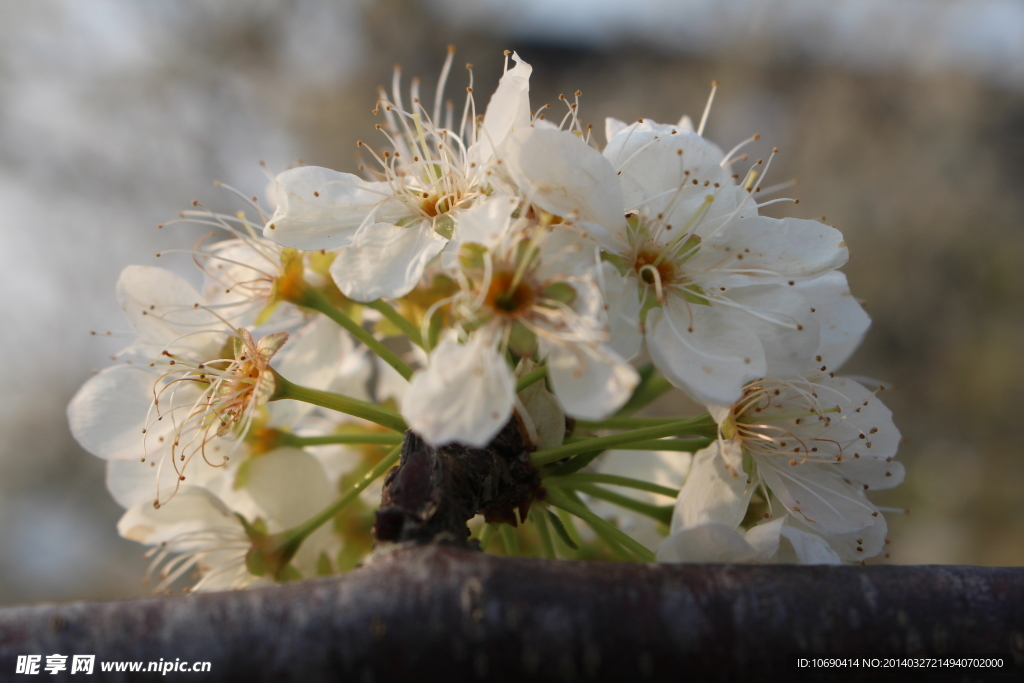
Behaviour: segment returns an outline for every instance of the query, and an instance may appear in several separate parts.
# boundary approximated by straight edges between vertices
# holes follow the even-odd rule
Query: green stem
[[[576,423],[577,428],[593,431],[607,429],[635,429],[644,427],[657,426],[667,424],[678,421],[681,418],[675,417],[611,417],[604,420],[598,421],[577,420]]]
[[[531,454],[531,464],[536,468],[570,456],[599,449],[606,449],[643,441],[673,436],[691,434],[695,431],[701,433],[714,424],[709,415],[705,414],[697,417],[674,421],[667,424],[628,431],[601,437],[597,437],[563,445],[555,448],[537,451]]]
[[[576,546],[576,550],[581,549],[585,545],[576,526],[573,516],[563,509],[556,506],[556,515],[562,523],[562,525],[570,539]],[[571,551],[573,549],[566,547]]]
[[[487,548],[497,529],[498,524],[488,523],[484,527],[480,535],[479,540],[481,551],[486,551]]]
[[[574,500],[557,488],[552,487],[547,489],[547,498],[550,503],[563,509],[581,519],[589,525],[597,532],[599,528],[611,538],[628,549],[641,559],[650,562],[655,560],[654,553],[607,521],[594,513],[582,503]]]
[[[397,434],[364,433],[344,434],[335,434],[322,436],[308,437],[297,436],[289,433],[282,433],[279,438],[280,445],[298,448],[310,446],[341,444],[354,444],[358,445],[369,444],[394,445],[402,443],[403,435]]]
[[[509,524],[501,524],[499,529],[505,549],[506,556],[519,556],[519,550],[518,539],[516,535],[516,531]]]
[[[367,330],[348,317],[345,313],[334,306],[319,292],[311,287],[307,287],[294,303],[312,309],[324,314],[345,329],[374,352],[383,360],[390,365],[407,381],[413,373],[412,369]]]
[[[420,331],[409,321],[384,300],[379,299],[362,305],[379,312],[390,322],[401,330],[411,342],[418,346],[423,347],[423,341]]]
[[[532,507],[529,518],[536,526],[541,542],[545,557],[552,559],[556,559],[555,550],[545,510],[539,504]]]
[[[661,506],[643,502],[590,484],[581,484],[575,487],[579,492],[646,516],[668,525],[670,524],[674,506],[672,505]]]
[[[371,483],[384,474],[399,461],[402,446],[396,446],[372,469],[346,493],[328,507],[306,522],[286,532],[289,535],[304,539],[333,518],[343,509],[360,495]]]
[[[617,447],[618,450],[655,451],[686,452],[691,453],[701,449],[711,444],[714,440],[703,437],[699,438],[686,438],[682,439],[674,438],[656,439],[636,442]],[[577,443],[594,437],[568,437],[564,443]]]
[[[544,378],[547,374],[547,367],[542,365],[529,372],[518,379],[516,387],[516,392],[522,392],[521,391]]]
[[[275,393],[270,400],[290,399],[308,403],[365,419],[398,432],[403,432],[408,428],[400,415],[376,405],[339,394],[317,390],[297,385],[289,381],[274,371],[276,383]]]
[[[588,524],[597,536],[601,538],[618,559],[630,562],[637,560],[635,556],[613,537],[609,534],[605,528],[600,526],[596,526]]]
[[[702,449],[713,443],[714,439],[702,438],[670,439],[662,439],[636,442],[628,445],[619,447],[620,450],[634,450],[657,451],[682,452],[692,453]]]
[[[562,486],[576,487],[581,484],[605,484],[625,487],[649,492],[674,498],[678,496],[679,490],[636,479],[616,475],[586,472],[580,472],[558,477],[549,477],[544,479]]]

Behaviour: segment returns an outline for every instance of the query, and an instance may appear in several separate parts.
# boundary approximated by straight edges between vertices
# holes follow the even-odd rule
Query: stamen
[[[714,99],[719,84],[718,81],[712,81],[712,89],[705,108],[699,125],[697,131],[697,135],[702,136]]]

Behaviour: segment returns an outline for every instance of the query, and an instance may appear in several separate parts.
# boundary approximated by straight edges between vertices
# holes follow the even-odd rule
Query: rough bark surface
[[[406,432],[399,464],[385,476],[380,509],[377,513],[374,534],[378,541],[393,542],[442,540],[468,546],[467,539],[471,532],[466,523],[480,511],[488,522],[517,523],[516,512],[524,519],[534,495],[540,485],[540,475],[529,463],[528,452],[520,433],[517,419],[513,418],[486,448],[472,448],[456,444],[436,448],[429,445],[411,431]]]
[[[12,675],[17,654],[97,654],[97,661],[175,659],[212,661],[211,674],[177,674],[186,680],[305,681],[372,681],[479,680],[483,681],[806,680],[911,680],[908,669],[797,670],[794,656],[826,653],[913,654],[999,654],[1012,660],[1013,669],[929,671],[923,680],[1020,680],[1024,671],[1024,569],[941,566],[897,567],[654,565],[574,562],[497,557],[433,543],[399,548],[344,576],[247,591],[115,602],[30,606],[0,610],[0,680]],[[101,681],[131,680],[129,675],[105,674]]]

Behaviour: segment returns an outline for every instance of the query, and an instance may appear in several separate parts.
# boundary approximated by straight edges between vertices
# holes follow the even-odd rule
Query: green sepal
[[[673,253],[684,254],[688,254],[674,262],[678,265],[684,264],[696,255],[699,251],[699,246],[701,243],[701,238],[694,234],[690,234],[683,243],[681,247],[674,245],[671,247]]]
[[[752,456],[748,452],[744,450],[742,460],[742,468],[745,474],[751,477],[754,475],[756,466]]]
[[[575,300],[577,296],[577,292],[573,286],[566,282],[555,282],[544,288],[541,292],[541,297],[554,300],[567,305],[571,305]]]
[[[254,322],[254,327],[258,327],[266,323],[278,307],[280,300],[276,301],[273,301],[267,304],[260,312]]]
[[[449,216],[440,216],[435,220],[434,227],[434,231],[438,234],[447,239],[451,239],[453,237],[455,229],[455,221]]]
[[[467,243],[460,246],[459,256],[460,264],[467,269],[483,269],[485,265],[484,256],[488,250],[482,245],[474,243]]]
[[[406,228],[411,227],[417,224],[423,220],[422,215],[415,215],[413,216],[404,216],[394,223],[397,227]]]
[[[330,267],[333,263],[337,255],[335,252],[319,251],[307,252],[307,261],[310,268],[313,272],[325,278],[330,279]]]
[[[511,327],[508,348],[521,358],[531,358],[537,349],[538,341],[536,335],[526,327],[518,321],[515,321]]]
[[[622,274],[624,274],[632,268],[631,262],[624,257],[620,255],[607,252],[601,252],[601,261],[611,263]]]
[[[274,578],[276,582],[281,583],[296,581],[300,581],[305,577],[293,566],[289,564],[280,569],[277,573]]]
[[[253,459],[248,457],[238,468],[235,475],[232,487],[235,490],[239,490],[245,487],[248,482],[249,473]]]
[[[323,550],[317,560],[316,573],[317,576],[328,576],[334,573],[332,564],[329,555]]]
[[[676,291],[680,292],[685,300],[691,304],[707,306],[711,305],[708,297],[702,288],[694,284],[690,284]]]

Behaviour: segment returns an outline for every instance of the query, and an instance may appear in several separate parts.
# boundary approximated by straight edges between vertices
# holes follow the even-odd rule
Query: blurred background
[[[39,0],[0,5],[0,342],[5,377],[0,395],[0,603],[144,595],[142,547],[119,539],[114,528],[121,509],[105,493],[103,463],[80,449],[68,433],[64,408],[79,386],[127,341],[113,286],[122,268],[133,263],[154,264],[154,251],[192,245],[199,233],[186,228],[155,228],[197,199],[218,211],[242,208],[214,179],[260,195],[268,182],[260,160],[274,173],[295,160],[354,172],[355,141],[373,138],[375,87],[390,82],[392,65],[399,61],[431,91],[449,42],[459,47],[456,63],[473,62],[478,106],[481,111],[502,70],[502,49],[514,49],[535,68],[530,91],[535,107],[580,88],[582,120],[594,124],[602,145],[604,116],[674,122],[685,112],[699,119],[713,79],[722,83],[705,134],[726,149],[755,132],[763,135],[754,157],[780,147],[768,182],[798,177],[798,204],[772,214],[821,219],[843,230],[852,255],[846,274],[875,322],[867,341],[844,371],[889,381],[896,389],[884,396],[907,440],[899,456],[908,467],[905,485],[874,500],[912,513],[890,516],[891,560],[896,563],[1024,564],[1024,463],[1020,433],[1024,403],[1024,3],[1007,0],[663,0],[379,0],[197,0],[191,3]],[[448,93],[460,99],[466,73],[456,69]],[[186,255],[173,267],[195,279]]]

